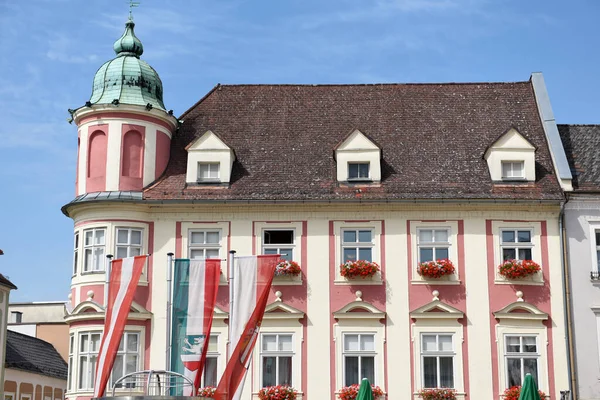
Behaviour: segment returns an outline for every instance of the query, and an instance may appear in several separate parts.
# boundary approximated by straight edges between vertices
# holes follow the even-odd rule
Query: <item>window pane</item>
[[[206,243],[209,244],[218,244],[219,242],[219,232],[206,232]]]
[[[290,335],[280,335],[279,338],[279,351],[292,351],[292,336]]]
[[[86,352],[88,351],[89,339],[88,335],[83,335],[81,336],[80,337],[80,352]]]
[[[362,243],[371,243],[372,241],[372,232],[369,230],[362,230],[358,232],[358,241]]]
[[[219,258],[219,249],[206,249],[206,258]]]
[[[131,233],[131,244],[134,245],[141,245],[142,241],[142,232],[139,230],[132,230]]]
[[[192,259],[196,259],[203,258],[204,256],[204,251],[201,249],[193,249],[191,250],[190,251],[190,258]]]
[[[527,230],[528,231],[519,231],[517,232],[518,242],[531,242],[531,232]]]
[[[452,351],[453,349],[452,336],[448,335],[441,335],[438,337],[439,345],[439,350],[442,351]]]
[[[279,357],[278,361],[279,367],[278,381],[277,384],[282,385],[291,385],[292,381],[292,357]]]
[[[91,249],[86,249],[84,253],[84,271],[90,271],[92,268],[93,257],[92,256],[92,249],[90,248]]]
[[[526,336],[527,337],[523,337],[523,352],[530,353],[536,353],[537,351],[536,341],[536,337]]]
[[[508,385],[509,387],[516,386],[521,386],[521,359],[509,358],[507,360],[507,369]]]
[[[504,248],[503,250],[502,248],[503,260],[515,259],[516,257],[516,249],[512,248]]]
[[[127,337],[127,351],[130,352],[137,352],[138,348],[138,335],[136,334],[128,334]]]
[[[208,348],[208,352],[217,352],[218,350],[218,336],[216,335],[210,335],[209,339]]]
[[[190,238],[190,242],[193,244],[204,244],[204,232],[191,232]]]
[[[437,388],[437,367],[436,363],[437,357],[423,357],[423,386],[426,388]]]
[[[87,385],[86,384],[87,379],[86,378],[89,374],[89,365],[88,360],[86,356],[82,356],[81,358],[80,356],[79,367],[79,388],[85,389]]]
[[[344,349],[347,351],[358,351],[359,349],[359,336],[357,335],[345,335],[344,338],[345,342],[344,345]]]
[[[277,336],[275,335],[263,335],[263,350],[266,351],[276,351],[277,349]]]
[[[502,241],[504,242],[508,242],[512,243],[515,242],[515,232],[513,231],[502,231]]]
[[[511,163],[507,162],[502,162],[502,176],[505,177],[511,177],[512,170],[511,165]]]
[[[93,231],[91,230],[84,232],[84,244],[85,246],[89,246],[93,244]]]
[[[294,244],[294,230],[272,230],[270,231],[264,231],[264,244]]]
[[[217,358],[213,357],[207,357],[205,365],[204,374],[204,387],[209,386],[216,387],[218,383],[217,380]]]
[[[361,350],[366,351],[373,351],[375,350],[374,339],[374,335],[362,335],[361,334],[360,339]]]
[[[532,359],[534,358],[528,359],[527,358],[523,360],[524,372],[525,374],[530,373],[536,382],[537,384],[537,359]]]
[[[343,231],[343,241],[347,243],[353,243],[357,242],[357,236],[356,231],[352,231],[348,230],[347,231]]]
[[[118,248],[117,246],[116,257],[117,259],[126,258],[128,255],[128,251],[127,253],[128,248],[123,246],[119,246]]]
[[[75,233],[74,238],[74,249],[77,250],[79,246],[79,234],[77,233]]]
[[[359,168],[358,164],[354,163],[350,163],[348,164],[349,170],[349,179],[356,178],[358,177],[359,171],[358,173]]]
[[[99,350],[101,338],[101,334],[100,333],[96,333],[91,335],[91,344],[90,351],[93,352],[98,352]]]
[[[433,261],[433,248],[420,248],[419,251],[419,261],[422,262]]]
[[[435,233],[435,241],[438,242],[447,242],[448,240],[448,231],[446,230],[436,230]]]
[[[123,376],[124,367],[123,362],[123,355],[117,355],[115,359],[115,361],[112,372],[112,381],[113,383],[117,380]]]
[[[94,248],[94,264],[93,269],[96,270],[104,270],[104,264],[105,260],[104,247],[100,247],[98,248]]]
[[[519,353],[520,351],[520,337],[508,336],[506,338],[506,351],[512,353]]]
[[[422,341],[423,345],[422,346],[424,351],[428,352],[429,351],[436,351],[437,349],[436,340],[436,336],[434,335],[423,335],[422,337]]]
[[[275,371],[276,365],[276,357],[263,357],[262,369],[263,377],[263,387],[272,386],[276,385],[276,375],[275,377],[276,369]]]
[[[361,380],[362,378],[366,378],[370,381],[368,382],[373,382],[375,381],[374,376],[374,372],[375,366],[374,368],[375,361],[374,357],[363,357],[365,356],[361,357]],[[356,382],[359,383],[361,382]]]
[[[263,253],[266,255],[271,255],[280,253],[279,252],[279,250],[277,249],[270,248],[266,248]]]
[[[129,256],[131,257],[133,256],[137,256],[141,255],[141,248],[139,247],[131,247],[129,252]]]
[[[596,244],[596,246],[600,246],[600,230],[599,230],[595,232]]]
[[[530,249],[519,249],[519,259],[522,260],[531,260],[532,258],[532,250]]]
[[[433,242],[433,230],[420,230],[419,233],[419,241],[422,242]]]
[[[359,248],[359,259],[361,260],[372,261],[372,249],[370,248]]]
[[[123,335],[120,342],[119,341],[118,352],[123,352],[123,348],[125,337],[125,335]]]
[[[353,384],[357,384],[360,383],[358,374],[359,374],[359,357],[345,357],[345,377],[344,382],[345,386],[349,386]]]
[[[95,239],[94,244],[97,245],[104,245],[105,243],[105,233],[104,229],[100,229],[95,231]]]
[[[288,248],[280,248],[279,251],[282,259],[288,260],[292,260],[292,249]]]
[[[440,386],[444,388],[454,388],[453,375],[453,357],[439,357],[440,369]]]
[[[356,249],[354,248],[344,248],[343,251],[343,256],[344,262],[349,261],[356,261]]]
[[[122,244],[127,244],[128,242],[128,230],[124,229],[117,229],[117,243]]]
[[[126,362],[125,371],[126,374],[130,373],[138,371],[137,370],[137,355],[135,354],[128,354],[126,358]]]
[[[369,164],[367,163],[362,163],[364,164],[359,164],[359,177],[362,178],[368,178],[369,176]]]
[[[435,256],[436,260],[443,259],[448,259],[449,257],[449,253],[448,248],[436,248]]]

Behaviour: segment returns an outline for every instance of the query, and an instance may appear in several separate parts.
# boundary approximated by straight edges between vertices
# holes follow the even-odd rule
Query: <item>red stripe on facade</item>
[[[121,139],[120,143],[121,155],[119,170],[119,190],[124,191],[130,190],[133,191],[141,191],[143,187],[145,150],[146,130],[145,126],[123,123],[121,127]]]

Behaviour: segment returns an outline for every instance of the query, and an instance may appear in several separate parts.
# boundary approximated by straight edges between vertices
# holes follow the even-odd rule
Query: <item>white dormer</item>
[[[335,148],[335,156],[337,164],[337,180],[341,182],[377,182],[381,181],[381,149],[365,135],[356,128],[348,135],[344,141]]]
[[[186,183],[226,183],[230,182],[232,167],[235,159],[235,155],[232,149],[216,134],[209,130],[187,146],[186,149],[188,153],[187,162]]]
[[[536,148],[515,129],[511,128],[493,143],[485,152],[484,158],[487,162],[489,168],[492,181],[535,181],[535,152]]]

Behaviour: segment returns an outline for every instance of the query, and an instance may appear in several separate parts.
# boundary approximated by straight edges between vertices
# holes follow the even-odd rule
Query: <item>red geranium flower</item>
[[[344,277],[349,278],[356,277],[360,277],[364,278],[372,276],[379,271],[380,271],[380,267],[377,263],[363,260],[358,260],[356,261],[348,261],[340,265],[340,274]]]
[[[301,270],[300,266],[297,262],[285,260],[281,259],[276,266],[275,273],[276,276],[289,275],[296,276],[300,274]]]
[[[524,277],[531,275],[540,271],[541,269],[540,265],[531,260],[520,260],[510,259],[504,261],[498,268],[499,274],[509,279],[516,279]]]
[[[418,392],[418,395],[424,400],[456,400],[456,392],[454,389],[440,388],[434,388],[432,389],[424,389]]]
[[[504,391],[503,395],[503,399],[506,400],[518,400],[520,395],[521,390],[521,386],[515,386],[508,388]],[[546,398],[546,394],[540,390],[538,390],[541,399],[545,399]]]
[[[432,278],[440,278],[441,276],[454,274],[455,268],[451,261],[447,259],[440,259],[435,261],[421,262],[417,269],[418,274],[425,277]]]
[[[262,400],[295,400],[297,397],[297,390],[290,386],[282,385],[278,385],[276,386],[271,386],[262,388],[258,393],[259,399]]]
[[[338,397],[342,400],[355,400],[357,396],[360,387],[357,383],[352,385],[343,387],[339,390]],[[381,398],[384,394],[382,389],[378,386],[372,385],[372,389],[375,399]]]

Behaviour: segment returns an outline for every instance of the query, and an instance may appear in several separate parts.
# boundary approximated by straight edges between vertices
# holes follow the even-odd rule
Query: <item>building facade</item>
[[[277,253],[300,264],[303,273],[296,277],[276,277],[244,390],[244,400],[256,399],[260,387],[287,383],[300,391],[302,400],[334,398],[341,388],[366,378],[383,389],[389,399],[416,399],[421,388],[454,388],[461,399],[500,399],[504,389],[521,383],[526,373],[532,373],[541,389],[554,400],[569,387],[559,217],[571,180],[541,74],[534,74],[529,81],[511,83],[347,85],[218,85],[176,120],[164,106],[159,75],[140,59],[143,48],[129,20],[124,35],[114,45],[117,57],[104,64],[96,74],[91,100],[71,113],[78,130],[77,197],[62,209],[74,222],[74,259],[69,312],[66,319],[70,329],[69,380],[66,398],[86,399],[92,396],[94,369],[104,320],[107,258],[151,253],[136,294],[111,380],[137,370],[166,368],[167,254],[180,258],[217,257],[225,260],[233,249],[240,255]],[[226,364],[228,295],[227,270],[224,266],[203,385],[215,385]],[[526,278],[509,279],[497,270],[505,259],[534,260],[542,269]],[[339,264],[359,260],[378,263],[380,270],[368,278],[342,277]],[[416,271],[419,263],[448,258],[455,268],[453,272],[440,278],[423,277]]]
[[[573,174],[573,192],[568,194],[564,215],[567,242],[566,256],[569,266],[567,281],[569,285],[572,328],[572,337],[574,357],[573,375],[576,379],[573,386],[577,389],[579,400],[600,399],[600,293],[598,292],[600,284],[599,268],[600,242],[600,178],[597,167],[600,147],[600,125],[559,125],[560,133]]]
[[[9,280],[0,273],[0,382],[4,381],[5,375],[6,344],[7,336],[8,307],[10,291],[18,288]],[[0,398],[3,398],[4,394],[2,385],[0,388]],[[1,249],[0,251],[0,255],[4,255]]]

